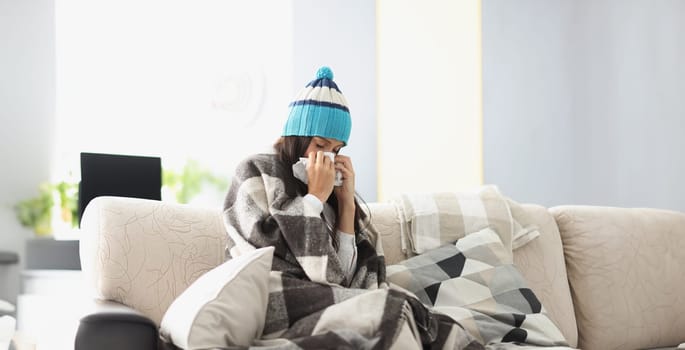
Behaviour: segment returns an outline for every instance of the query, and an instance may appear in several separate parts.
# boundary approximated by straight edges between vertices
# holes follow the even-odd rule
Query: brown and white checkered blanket
[[[512,207],[520,205],[512,200],[502,196],[496,186],[488,185],[471,191],[457,192],[411,193],[403,193],[392,201],[397,209],[400,218],[405,254],[410,255],[420,254],[448,243],[454,242],[468,234],[479,231],[488,227],[498,233],[503,244],[509,252],[524,245],[539,236],[539,232],[536,226],[523,227],[512,215]]]
[[[386,288],[384,258],[374,250],[375,230],[369,225],[361,232],[356,233],[358,256],[357,269],[350,281],[346,279],[331,240],[331,229],[317,212],[313,212],[293,190],[285,186],[283,179],[292,176],[290,166],[277,160],[276,155],[264,154],[249,158],[239,165],[224,205],[224,216],[230,238],[235,244],[235,252],[254,247],[275,246],[266,319],[263,338],[254,342],[254,348],[269,349],[388,349],[399,344],[406,348],[455,349],[479,349],[484,348],[455,321],[449,317],[431,312],[417,299],[405,293]]]

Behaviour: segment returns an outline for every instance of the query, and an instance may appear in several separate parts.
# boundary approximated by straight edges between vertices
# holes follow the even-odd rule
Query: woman
[[[290,112],[281,137],[274,145],[275,153],[253,155],[239,165],[224,204],[226,223],[232,233],[231,238],[240,249],[241,241],[256,247],[276,246],[272,270],[288,272],[299,278],[307,276],[311,281],[363,288],[378,287],[377,275],[384,272],[383,258],[377,255],[368,235],[375,236],[355,195],[355,175],[351,158],[338,153],[348,142],[351,129],[351,120],[346,100],[333,80],[333,73],[328,67],[322,67],[317,73],[316,79],[310,82],[290,105]],[[301,158],[306,158],[306,182],[296,178],[293,169]],[[252,195],[262,196],[251,200],[241,197],[241,188],[250,188]],[[252,207],[245,202],[256,204],[265,198],[269,207],[256,205]],[[341,186],[335,186],[336,172],[341,173]],[[249,187],[242,186],[247,180]],[[244,215],[247,210],[252,215]],[[356,274],[360,269],[364,273]]]
[[[324,66],[290,105],[290,112],[281,137],[274,145],[275,154],[260,154],[249,157],[238,166],[224,204],[224,217],[229,236],[235,244],[232,255],[258,247],[275,246],[263,339],[284,338],[302,348],[389,348],[401,339],[410,348],[421,348],[421,343],[437,348],[462,348],[472,340],[460,327],[446,317],[432,314],[416,299],[398,291],[386,288],[384,260],[371,241],[377,242],[377,235],[355,196],[355,174],[351,159],[338,153],[349,141],[351,121],[346,101],[333,79],[332,71]],[[297,169],[305,162],[306,176]],[[340,178],[336,187],[336,171]]]

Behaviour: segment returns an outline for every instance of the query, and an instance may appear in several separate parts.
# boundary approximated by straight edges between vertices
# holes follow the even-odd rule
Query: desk
[[[19,258],[18,254],[14,252],[0,251],[0,265],[10,265],[18,263],[19,259]]]
[[[79,240],[57,240],[50,238],[34,238],[26,241],[25,270],[80,270],[79,247]]]

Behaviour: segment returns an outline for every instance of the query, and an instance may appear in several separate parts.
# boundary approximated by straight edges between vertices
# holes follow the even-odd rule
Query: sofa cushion
[[[269,279],[274,247],[264,247],[231,259],[206,273],[196,280],[172,302],[162,319],[160,333],[163,339],[183,349],[198,349],[221,348],[232,346],[248,346],[261,335],[266,317],[267,300],[269,292]]]
[[[469,332],[480,341],[487,344],[502,342],[517,342],[538,345],[565,345],[566,343],[559,329],[546,315],[543,306],[532,291],[527,287],[524,279],[511,262],[510,252],[502,243],[498,235],[490,227],[461,238],[454,244],[449,244],[429,251],[387,268],[387,281],[406,289],[413,293],[424,303],[460,322]]]
[[[525,204],[517,207],[512,205],[512,216],[524,226],[536,225],[540,233],[539,237],[525,246],[514,251],[514,263],[519,269],[530,287],[545,306],[549,316],[558,325],[571,347],[577,346],[577,340],[578,336],[576,322],[572,300],[568,282],[561,238],[553,216],[548,212],[547,208],[537,205]]]
[[[401,234],[401,222],[397,213],[397,209],[394,204],[387,202],[380,202],[376,203],[368,203],[372,223],[378,233],[386,263],[393,264],[403,260],[412,255],[406,248],[408,243],[402,241],[404,237]]]
[[[563,242],[569,281],[574,302],[579,333],[579,347],[585,349],[629,349],[674,346],[685,341],[685,232],[685,214],[657,209],[631,209],[579,206],[564,206],[550,209],[557,221]]]

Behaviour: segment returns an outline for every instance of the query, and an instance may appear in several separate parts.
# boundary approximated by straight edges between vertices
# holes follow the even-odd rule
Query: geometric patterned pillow
[[[568,345],[559,329],[548,317],[542,305],[533,292],[527,285],[522,275],[512,263],[511,255],[503,245],[498,234],[488,227],[459,239],[455,244],[442,246],[388,267],[386,271],[388,282],[408,290],[413,293],[425,304],[437,311],[452,317],[484,344],[508,342],[541,346],[563,346]]]

